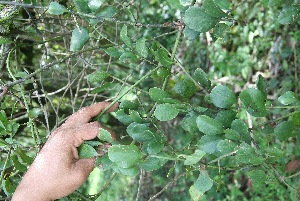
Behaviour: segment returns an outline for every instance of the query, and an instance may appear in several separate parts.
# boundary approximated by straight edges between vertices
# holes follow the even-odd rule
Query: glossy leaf
[[[62,5],[57,2],[51,2],[49,6],[48,11],[50,14],[56,15],[60,15],[68,11],[67,10],[63,5]]]
[[[113,170],[117,173],[118,173],[129,176],[133,177],[137,175],[138,175],[139,172],[138,167],[135,166],[126,168],[118,166],[119,165],[112,165]]]
[[[162,104],[158,104],[154,112],[154,115],[158,120],[163,121],[168,121],[173,119],[177,116],[179,112],[177,108],[172,104],[166,103]]]
[[[84,27],[79,28],[81,29],[76,28],[73,30],[71,38],[70,50],[72,51],[81,50],[85,44],[89,39],[89,34],[88,30]]]
[[[113,145],[108,149],[108,153],[109,159],[119,167],[122,168],[128,168],[133,166],[139,162],[143,155],[142,154],[138,147],[134,145]]]
[[[295,103],[300,102],[300,100],[297,98],[295,93],[290,91],[288,91],[286,92],[278,98],[278,100],[281,104],[286,105],[290,105]]]
[[[217,148],[219,152],[221,152],[222,155],[228,154],[234,151],[236,150],[234,149],[238,146],[233,142],[232,141],[225,139],[227,140],[222,140],[217,144]]]
[[[197,68],[194,73],[194,74],[193,78],[198,82],[205,88],[209,88],[211,84],[211,82],[208,78],[207,74],[200,68]]]
[[[202,33],[206,32],[213,28],[219,21],[219,19],[208,14],[206,10],[202,8],[196,7],[191,7],[186,10],[186,11],[183,19],[187,27],[195,31]]]
[[[236,131],[232,129],[227,129],[223,132],[225,133],[225,138],[231,140],[237,141],[240,140],[240,134]]]
[[[215,118],[215,120],[217,120],[222,123],[222,124],[224,128],[228,128],[230,127],[232,122],[235,118],[237,114],[236,113],[235,111],[231,110],[222,110],[218,112]]]
[[[223,130],[223,125],[218,121],[210,117],[203,115],[201,115],[197,117],[196,122],[199,130],[205,134],[208,135],[215,135],[223,133],[224,129]]]
[[[228,108],[233,105],[236,101],[236,99],[235,95],[231,89],[230,89],[226,86],[222,85],[218,85],[213,88],[210,94],[210,99],[212,103],[216,106],[220,108]]]

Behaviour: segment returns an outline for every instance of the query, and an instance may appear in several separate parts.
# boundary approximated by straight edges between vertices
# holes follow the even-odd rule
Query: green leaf
[[[91,11],[95,11],[101,7],[101,5],[106,1],[102,0],[89,0],[88,3],[88,5],[91,10]]]
[[[257,89],[253,88],[248,88],[250,89],[243,90],[240,94],[239,96],[243,105],[245,106],[250,115],[257,117],[263,117],[267,115],[267,112],[265,104],[265,98],[262,92]]]
[[[110,142],[108,143],[113,143],[114,141],[114,139],[112,137],[110,132],[102,128],[100,128],[99,131],[98,137],[101,141]]]
[[[230,140],[234,140],[236,141],[240,140],[240,136],[238,132],[232,129],[227,129],[223,132],[225,133],[225,138]]]
[[[137,175],[138,175],[139,171],[138,167],[134,166],[133,167],[125,168],[118,166],[114,165],[112,166],[114,171],[117,173],[118,173],[129,176],[133,177]]]
[[[198,191],[194,185],[193,185],[189,188],[189,192],[191,197],[193,201],[199,201],[204,194],[203,192]]]
[[[212,188],[213,184],[213,182],[211,178],[209,176],[207,172],[208,171],[202,170],[199,175],[198,179],[195,181],[193,185],[199,192],[204,193]]]
[[[127,100],[125,100],[121,102],[119,106],[120,109],[128,110],[129,109],[134,109],[138,108],[139,104],[136,102],[131,101]]]
[[[164,165],[168,160],[163,158],[154,157],[148,156],[143,162],[140,167],[146,171],[153,171],[158,169]]]
[[[124,111],[124,109],[121,109],[116,112],[116,117],[119,121],[125,125],[128,125],[133,122],[133,121],[130,116],[131,115],[126,114]]]
[[[91,158],[97,156],[98,154],[94,148],[90,145],[84,143],[78,147],[78,151],[80,159],[81,158]]]
[[[122,54],[124,52],[119,52],[121,51],[117,48],[113,47],[109,47],[109,48],[103,50],[109,55],[109,56],[119,58]]]
[[[260,170],[253,170],[249,172],[246,174],[250,177],[254,184],[264,184],[267,178],[267,174],[264,171]]]
[[[222,140],[217,144],[217,148],[219,152],[221,152],[222,155],[224,155],[232,152],[236,150],[234,149],[238,146],[233,142],[232,141],[225,139],[227,140]]]
[[[140,123],[145,123],[149,121],[147,120],[146,119],[141,117],[138,111],[133,110],[129,110],[129,114],[131,119],[135,122]]]
[[[168,121],[173,119],[177,116],[179,112],[178,109],[172,104],[166,103],[164,104],[158,104],[154,112],[154,116],[160,121]]]
[[[109,77],[109,74],[107,72],[100,70],[92,74],[90,74],[87,76],[87,80],[92,83],[99,83],[104,80],[108,77]]]
[[[223,127],[223,126],[220,122],[205,115],[201,115],[197,117],[196,122],[199,130],[205,134],[208,135],[213,135],[222,134],[224,130]]]
[[[230,127],[232,122],[235,118],[237,113],[232,110],[222,110],[218,112],[215,118],[215,120],[217,120],[222,123],[223,127],[226,128]]]
[[[213,28],[219,21],[221,19],[212,16],[207,13],[204,8],[195,7],[191,7],[186,10],[186,11],[183,19],[187,27],[195,31],[202,33],[206,32]]]
[[[221,23],[219,23],[214,27],[213,32],[214,36],[218,38],[223,38],[225,34],[225,32],[230,28],[227,24]]]
[[[187,27],[185,27],[183,33],[186,38],[191,41],[192,40],[194,40],[198,38],[200,34],[200,32],[195,31]]]
[[[139,162],[139,161],[143,156],[141,152],[137,146],[133,145],[113,145],[108,149],[108,153],[109,159],[119,167],[122,168],[128,168],[133,166]]]
[[[11,196],[15,190],[16,188],[16,187],[10,180],[10,178],[7,178],[1,182],[3,183],[1,184],[4,192],[7,196]]]
[[[60,15],[68,11],[67,10],[63,5],[62,5],[57,2],[51,2],[49,6],[48,11],[50,14],[56,15]]]
[[[145,57],[143,58],[147,58],[148,54],[148,48],[147,48],[145,43],[146,39],[144,38],[139,38],[141,39],[137,40],[136,45],[136,50],[140,56]]]
[[[105,171],[109,169],[110,169],[113,164],[111,160],[110,161],[108,155],[103,155],[105,156],[97,157],[97,158],[95,162],[95,167],[99,167],[100,170]]]
[[[265,79],[262,75],[259,75],[257,80],[256,83],[257,89],[262,92],[263,95],[266,100],[267,97],[267,88],[266,84]]]
[[[294,22],[299,18],[300,10],[300,5],[288,5],[283,8],[278,17],[278,21],[280,24],[284,24],[284,25],[293,23]]]
[[[278,98],[278,100],[281,104],[286,105],[294,104],[295,103],[299,102],[299,100],[294,92],[288,91],[286,92]]]
[[[229,4],[228,0],[217,0],[219,1],[215,1],[215,2],[221,9],[228,10],[230,9],[230,2]]]
[[[132,45],[132,42],[130,38],[129,36],[128,38],[127,27],[128,26],[124,25],[121,30],[120,33],[120,39],[129,47],[133,46]]]
[[[299,126],[300,126],[300,111],[293,113],[291,117],[291,121],[292,121],[294,125]]]
[[[159,88],[155,87],[154,88],[150,88],[149,90],[149,94],[152,100],[153,100],[160,103],[163,102],[164,99],[170,98],[170,95],[165,91]]]
[[[126,130],[129,136],[133,138],[135,140],[139,142],[149,141],[150,140],[154,138],[154,136],[152,132],[150,130],[148,126],[144,124],[141,124],[134,122],[128,126]]]
[[[184,130],[190,133],[194,133],[198,132],[198,128],[196,122],[196,117],[192,117],[186,116],[181,120],[180,125]]]
[[[193,154],[186,156],[185,157],[184,165],[192,165],[198,163],[203,157],[206,153],[206,152],[197,149]]]
[[[278,7],[282,5],[285,1],[286,0],[269,0],[268,2],[268,6],[271,7]]]
[[[228,15],[220,9],[220,8],[215,2],[215,0],[204,0],[203,5],[203,7],[208,14],[214,17],[219,18],[223,17],[227,17]]]
[[[120,56],[119,60],[125,63],[133,63],[137,61],[138,59],[137,55],[133,54],[135,53],[129,52],[125,52]]]
[[[235,131],[240,135],[240,139],[243,141],[244,141],[249,144],[251,143],[251,138],[250,134],[248,130],[248,126],[240,119],[237,119],[233,121],[231,125],[231,129]]]
[[[15,169],[21,172],[26,172],[27,169],[26,166],[19,162],[18,157],[17,155],[13,155],[12,157],[11,155],[12,162],[13,160],[14,167]]]
[[[86,42],[89,40],[89,34],[88,30],[84,27],[79,28],[81,29],[75,28],[72,33],[71,40],[70,50],[72,51],[81,50]]]
[[[146,147],[146,149],[149,155],[150,154],[156,154],[160,152],[161,152],[164,147],[164,143],[158,140],[154,139],[152,140],[146,144],[147,149]]]
[[[275,127],[274,132],[274,133],[276,136],[280,141],[284,141],[288,139],[290,137],[292,137],[296,135],[295,128],[295,124],[294,126],[293,122],[289,121],[284,121],[282,122]]]
[[[220,108],[227,108],[231,107],[235,102],[236,104],[236,99],[235,95],[231,89],[230,89],[226,86],[222,85],[218,85],[213,88],[210,94],[210,99],[212,103],[216,106]]]
[[[18,156],[22,159],[22,161],[28,165],[32,164],[33,160],[33,158],[27,155],[26,154],[19,146],[16,151]]]
[[[217,151],[217,145],[223,138],[218,135],[205,135],[201,137],[202,138],[198,141],[198,145],[197,143],[199,149],[209,154],[211,154]]]
[[[263,158],[256,153],[254,148],[250,145],[245,143],[242,143],[239,148],[237,153],[236,154],[235,158],[241,163],[247,164],[258,165],[262,164],[264,162],[264,158]]]
[[[195,94],[195,93],[197,90],[197,89],[193,81],[189,79],[184,79],[179,81],[175,84],[174,89],[174,91],[178,94],[184,97],[188,98]]]
[[[74,4],[76,8],[79,13],[83,13],[87,14],[91,12],[91,11],[86,1],[82,0],[73,0]]]
[[[159,62],[165,67],[170,67],[173,63],[173,62],[169,56],[167,51],[163,48],[159,48],[156,53],[155,58],[158,62]]]

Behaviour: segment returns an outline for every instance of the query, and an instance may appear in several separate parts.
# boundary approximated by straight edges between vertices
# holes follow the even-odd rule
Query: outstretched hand
[[[97,122],[90,122],[91,118],[96,116],[110,104],[109,102],[101,102],[81,109],[69,117],[64,124],[55,130],[50,136],[48,140],[33,162],[17,188],[13,196],[13,201],[26,200],[35,201],[33,200],[47,201],[61,198],[68,195],[80,187],[90,174],[94,167],[95,158],[79,159],[77,148],[86,140],[91,140],[97,136],[101,125]],[[114,111],[118,105],[116,104],[107,111],[109,112]]]

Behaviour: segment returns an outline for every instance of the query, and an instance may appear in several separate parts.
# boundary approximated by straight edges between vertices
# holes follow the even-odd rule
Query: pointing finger
[[[70,116],[62,126],[63,127],[74,127],[88,123],[91,119],[91,118],[96,116],[103,110],[108,106],[110,105],[110,102],[100,102],[90,106],[82,108],[78,111]],[[109,112],[111,112],[115,110],[118,106],[118,104],[114,104],[108,111]]]

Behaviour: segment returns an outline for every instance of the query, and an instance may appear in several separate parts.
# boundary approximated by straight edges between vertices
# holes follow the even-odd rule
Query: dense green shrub
[[[9,199],[27,168],[31,163],[50,133],[75,111],[96,101],[109,100],[113,103],[120,102],[120,108],[113,114],[100,115],[95,119],[108,125],[118,135],[119,141],[113,141],[106,130],[102,130],[99,138],[80,146],[80,157],[94,157],[96,145],[107,142],[112,144],[105,156],[97,158],[95,170],[82,187],[64,200],[171,200],[299,200],[299,167],[291,164],[300,157],[299,140],[300,113],[299,24],[300,2],[291,0],[234,1],[220,0],[115,1],[93,0],[35,1],[23,1],[1,2],[0,13],[1,74],[0,151],[1,187],[0,198]]]

